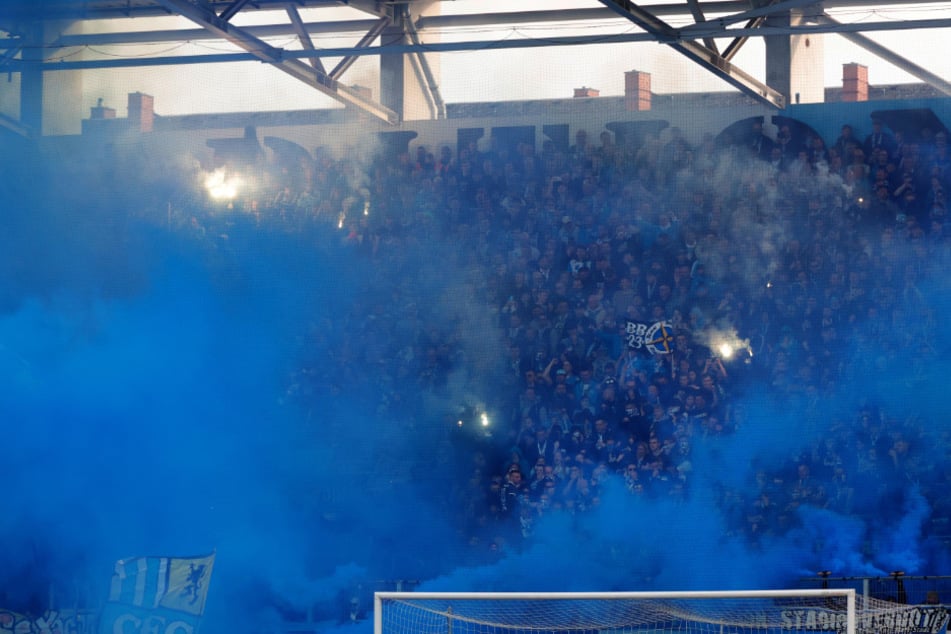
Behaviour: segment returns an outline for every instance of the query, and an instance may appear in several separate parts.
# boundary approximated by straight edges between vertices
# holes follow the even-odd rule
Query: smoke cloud
[[[140,210],[163,207],[171,188],[177,202],[192,195],[126,171],[110,187],[35,153],[27,167],[8,165],[0,189],[10,205],[3,218],[1,268],[5,272],[0,332],[0,368],[7,384],[0,397],[7,460],[4,514],[0,514],[2,608],[42,611],[51,585],[67,600],[79,600],[73,582],[87,583],[87,599],[102,601],[113,561],[129,556],[219,553],[204,626],[207,632],[264,629],[281,621],[310,617],[346,624],[351,606],[365,619],[373,589],[402,581],[429,590],[611,590],[787,587],[821,569],[844,575],[940,572],[948,553],[924,530],[933,510],[925,494],[947,481],[946,426],[942,411],[948,332],[935,324],[929,352],[911,353],[882,334],[885,317],[856,316],[862,337],[841,344],[840,354],[852,371],[819,395],[806,392],[780,398],[758,360],[734,362],[738,429],[731,435],[693,440],[688,492],[655,497],[631,495],[617,475],[604,476],[597,503],[586,514],[551,513],[538,520],[524,544],[475,541],[461,516],[474,466],[484,479],[499,470],[507,447],[503,336],[465,242],[454,243],[409,198],[394,216],[411,238],[382,257],[369,246],[349,243],[335,218],[302,232],[287,232],[242,212],[163,223]],[[750,536],[747,507],[781,474],[789,480],[812,447],[854,425],[863,410],[909,432],[915,458],[930,467],[927,482],[900,482],[890,464],[860,465],[860,445],[848,446],[851,501],[835,510],[802,503],[788,511],[788,530]],[[758,189],[751,205],[723,211],[722,234],[705,237],[697,249],[711,283],[740,299],[764,295],[782,245],[811,238],[771,191],[770,174],[723,162],[716,177],[726,199],[738,188]],[[898,304],[885,334],[947,306],[949,291],[939,255],[918,278],[918,292]],[[709,339],[754,348],[740,307],[710,324]],[[460,411],[487,412],[500,428],[474,434],[455,425]],[[439,364],[430,384],[418,383],[430,351]],[[199,179],[180,169],[183,191]],[[724,251],[716,242],[733,238],[738,246]],[[821,181],[814,188],[826,193],[839,185]],[[912,247],[895,261],[913,262]],[[815,486],[834,487],[829,475]]]

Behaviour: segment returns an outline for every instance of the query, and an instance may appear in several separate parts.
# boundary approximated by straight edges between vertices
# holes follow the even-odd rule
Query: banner
[[[110,588],[110,596],[101,616],[99,634],[138,634],[143,631],[152,634],[192,634],[197,628],[199,618],[203,614],[214,561],[214,554],[192,558],[147,557],[121,560],[116,563]]]
[[[91,634],[92,628],[96,621],[95,617],[91,612],[72,609],[62,610],[46,610],[39,616],[29,616],[3,609],[0,609],[0,634]]]
[[[199,617],[185,613],[160,608],[148,609],[116,603],[107,603],[103,608],[100,619],[99,634],[194,634],[197,630]]]
[[[667,321],[660,321],[652,323],[627,320],[625,328],[625,339],[628,348],[632,349],[643,350],[653,355],[662,354],[670,354],[674,349],[674,339],[673,328]]]
[[[949,618],[949,610],[943,606],[910,606],[902,610],[897,604],[893,610],[857,614],[857,630],[885,632],[892,634],[942,634],[946,632]],[[784,630],[818,632],[846,632],[847,614],[842,610],[816,608],[784,609],[781,614]]]

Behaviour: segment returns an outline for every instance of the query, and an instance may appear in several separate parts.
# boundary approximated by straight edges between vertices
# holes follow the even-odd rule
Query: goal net
[[[913,606],[865,598],[850,589],[764,591],[591,593],[376,593],[375,598],[375,634],[544,634],[548,633],[673,634],[937,634],[945,631],[949,614],[943,606]]]

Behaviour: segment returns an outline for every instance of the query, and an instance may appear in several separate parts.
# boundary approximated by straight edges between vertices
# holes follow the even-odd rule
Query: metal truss
[[[628,19],[644,30],[672,48],[747,94],[770,105],[782,109],[785,105],[785,96],[735,66],[729,61],[719,54],[710,35],[706,36],[707,44],[701,44],[691,39],[684,39],[680,32],[646,9],[628,0],[599,0],[603,4],[620,15]],[[691,13],[703,18],[702,10],[695,2]],[[790,0],[781,4],[801,4],[804,0]]]
[[[626,42],[661,42],[760,102],[782,109],[786,96],[732,64],[732,59],[750,37],[836,32],[949,95],[951,83],[867,38],[863,32],[951,27],[951,18],[940,14],[919,20],[884,20],[851,24],[838,22],[827,13],[831,9],[947,3],[943,0],[688,0],[673,3],[641,4],[628,0],[591,0],[591,7],[562,10],[549,10],[538,0],[538,8],[502,13],[421,16],[418,8],[433,0],[47,0],[40,2],[23,0],[0,3],[0,44],[0,70],[9,72],[56,71],[138,66],[201,64],[250,60],[263,61],[343,103],[390,123],[399,122],[399,114],[340,83],[340,78],[358,57],[369,55],[408,54],[422,76],[434,112],[444,112],[437,82],[426,61],[425,54],[442,52]],[[472,40],[425,43],[426,32],[440,32],[458,27],[554,23],[593,23],[635,24],[640,31],[538,39]],[[155,42],[193,41],[222,38],[236,46],[240,52],[158,57],[114,57],[109,59],[44,61],[72,47]],[[128,17],[185,16],[199,28],[91,34],[53,34],[39,44],[29,37],[33,25]],[[302,9],[353,8],[369,17],[342,21],[304,21]],[[285,23],[238,27],[231,20],[241,12],[278,11],[288,19]],[[310,36],[323,33],[363,34],[352,47],[317,48]],[[263,38],[280,35],[295,35],[300,50],[271,46]],[[403,37],[381,42],[381,34],[401,28]],[[789,11],[800,11],[805,19],[800,24],[788,24]],[[344,58],[331,70],[326,70],[322,60],[331,56]],[[45,55],[26,55],[32,46],[42,46]],[[731,40],[719,47],[719,39]],[[686,21],[686,26],[671,26]]]
[[[283,56],[282,49],[273,47],[263,40],[230,23],[228,19],[240,10],[247,0],[237,0],[218,16],[212,8],[191,3],[186,0],[156,0],[170,11],[187,18],[212,33],[243,49],[261,61],[265,62],[301,81],[307,85],[350,106],[354,106],[389,123],[397,123],[400,117],[396,112],[340,83],[334,75],[326,73],[319,62],[310,66],[297,59],[288,59]],[[302,31],[299,36],[305,40],[305,49],[313,50],[308,35]],[[289,11],[293,24],[295,11],[292,7]]]

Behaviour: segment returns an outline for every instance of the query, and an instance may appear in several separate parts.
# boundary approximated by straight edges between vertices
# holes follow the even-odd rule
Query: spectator
[[[774,143],[756,122],[732,153],[739,175],[720,172],[712,134],[693,146],[678,129],[631,146],[603,131],[594,147],[581,129],[568,150],[547,143],[537,157],[528,145],[482,152],[472,143],[455,157],[446,145],[435,156],[423,145],[395,158],[376,160],[364,176],[350,157],[336,159],[324,150],[297,175],[275,175],[274,185],[247,206],[258,229],[316,233],[340,225],[353,255],[400,271],[414,245],[452,240],[457,252],[434,261],[462,265],[474,278],[468,312],[491,314],[485,349],[498,342],[503,381],[492,398],[509,415],[499,436],[519,450],[506,458],[519,468],[490,484],[489,498],[465,516],[518,518],[523,537],[530,536],[539,512],[552,513],[562,504],[576,513],[594,506],[611,470],[631,489],[690,496],[702,465],[691,456],[698,444],[722,442],[722,436],[747,433],[735,399],[751,376],[771,384],[765,393],[815,421],[838,384],[856,374],[890,379],[900,348],[933,359],[937,326],[921,281],[942,262],[951,157],[943,130],[917,144],[900,142],[878,120],[863,144],[848,124],[830,147],[818,135],[804,143],[783,123]],[[461,324],[432,328],[424,307],[431,301],[404,283],[388,289],[379,309],[356,310],[359,332],[349,330],[345,319],[319,326],[321,346],[331,351],[332,369],[295,372],[291,396],[303,399],[326,381],[359,385],[379,397],[380,411],[409,410],[407,420],[426,411],[395,384],[415,378],[421,400],[442,401],[460,370],[473,365],[473,350],[464,348]],[[809,505],[864,512],[865,496],[854,496],[853,477],[869,490],[901,490],[926,470],[920,436],[870,415],[851,421],[841,435],[823,437],[804,451],[794,473],[771,470],[748,500],[727,492],[718,499],[724,509],[736,509],[731,529],[755,539],[780,533],[794,520],[785,508]],[[620,335],[626,321],[671,321],[676,325],[674,353],[662,356],[631,348]],[[750,342],[753,355],[746,364],[713,358],[698,344],[702,331],[725,325]],[[180,221],[182,231],[203,244],[218,239],[220,222],[213,214],[188,213]],[[392,385],[382,390],[368,384],[366,367],[381,367]],[[532,505],[520,505],[521,473],[531,473]],[[354,219],[363,199],[371,200],[371,214]],[[823,161],[841,180],[823,177]],[[769,165],[736,156],[749,153]]]
[[[897,149],[897,145],[894,137],[884,130],[884,126],[881,120],[875,119],[872,123],[872,131],[865,139],[863,146],[866,155],[871,156],[874,151],[881,150],[885,152],[887,159],[895,156]]]

